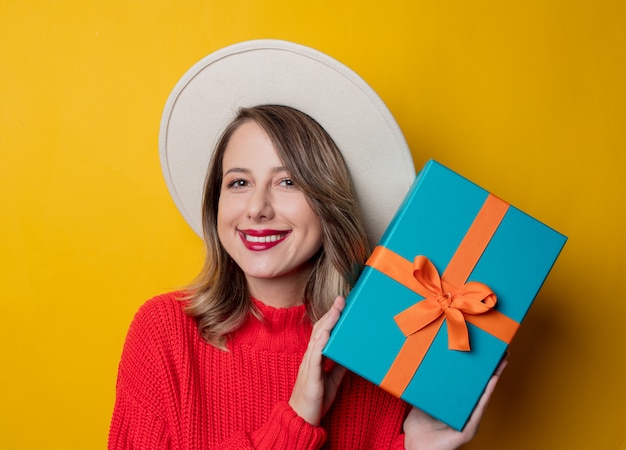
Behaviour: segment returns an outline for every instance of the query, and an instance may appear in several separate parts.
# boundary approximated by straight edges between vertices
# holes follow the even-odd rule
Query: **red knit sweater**
[[[402,423],[408,411],[406,404],[352,373],[347,373],[333,405],[318,427],[312,426],[299,417],[288,404],[300,362],[307,345],[312,327],[303,306],[284,309],[276,309],[254,301],[266,320],[260,321],[251,316],[242,328],[232,335],[228,352],[214,348],[200,337],[195,321],[184,313],[181,302],[171,293],[152,299],[140,308],[129,330],[119,367],[116,400],[109,437],[109,449],[313,449],[322,448],[345,449],[403,449]]]

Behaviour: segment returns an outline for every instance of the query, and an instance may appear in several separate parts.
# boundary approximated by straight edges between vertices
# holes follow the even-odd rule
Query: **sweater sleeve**
[[[109,449],[143,449],[148,448],[157,450],[162,449],[171,449],[171,444],[165,422],[157,415],[148,410],[131,396],[123,395],[118,395],[116,402],[110,430],[108,446]]]
[[[319,449],[326,440],[326,431],[320,427],[313,426],[297,415],[287,402],[280,402],[273,408],[267,421],[258,429],[249,433],[238,433],[226,442],[219,446],[219,450],[259,450],[280,448],[298,450],[310,450]]]
[[[166,421],[162,414],[164,404],[162,390],[163,371],[159,360],[158,341],[151,333],[150,316],[146,311],[147,308],[145,304],[136,314],[128,332],[119,365],[116,389],[116,399],[109,434],[108,449],[170,449],[172,445]]]

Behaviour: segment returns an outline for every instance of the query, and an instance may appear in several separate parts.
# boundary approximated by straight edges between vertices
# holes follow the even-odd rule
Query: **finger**
[[[331,307],[327,313],[324,321],[322,325],[325,330],[331,331],[339,319],[345,307],[345,298],[341,296],[337,296],[335,299]]]
[[[494,374],[488,383],[483,394],[480,399],[478,403],[474,413],[479,412],[481,416],[488,404],[490,399],[502,373],[508,364],[508,360],[505,357],[499,364],[494,373]]]
[[[494,374],[488,383],[483,394],[480,399],[467,424],[464,430],[465,434],[469,435],[470,439],[475,435],[483,415],[488,405],[500,377],[496,374]]]
[[[319,339],[320,334],[326,331],[330,333],[338,321],[345,306],[345,299],[339,295],[335,299],[329,311],[316,322],[313,328],[312,335],[312,339],[315,340]]]
[[[336,297],[330,310],[314,325],[307,349],[304,355],[301,363],[301,367],[310,374],[315,374],[316,378],[322,376],[323,369],[322,367],[323,357],[321,352],[328,341],[332,330],[339,319],[341,313],[345,306],[345,299],[340,296]]]
[[[508,355],[508,351],[507,353],[503,359],[500,362],[494,374],[494,375],[499,377],[502,373],[508,364],[508,358],[507,360]]]
[[[337,297],[334,302],[330,310],[315,324],[309,344],[302,361],[301,366],[308,376],[320,381],[324,378],[327,373],[322,352],[330,337],[330,333],[338,320],[345,305],[345,301],[343,297]]]
[[[334,301],[329,311],[317,321],[314,325],[309,342],[301,363],[301,367],[310,373],[314,373],[320,378],[322,374],[322,369],[321,367],[323,359],[321,352],[329,339],[330,333],[337,322],[345,305],[345,298],[338,296]],[[317,369],[319,366],[319,375]],[[309,371],[314,370],[314,372]]]

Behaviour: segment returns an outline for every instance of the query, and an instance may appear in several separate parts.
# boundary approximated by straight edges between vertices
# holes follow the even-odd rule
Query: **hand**
[[[489,382],[482,396],[463,431],[460,432],[453,429],[441,422],[433,418],[424,412],[414,407],[409,414],[404,422],[405,444],[405,449],[417,449],[450,450],[455,449],[468,442],[475,436],[482,417],[501,374],[507,364],[506,358],[500,364],[494,375]]]
[[[315,426],[319,426],[322,417],[327,411],[334,400],[340,383],[347,369],[335,364],[329,371],[324,370],[324,359],[321,352],[328,341],[331,332],[338,320],[345,306],[345,298],[337,297],[329,311],[314,325],[309,343],[300,365],[297,377],[289,403],[296,413],[306,421]]]

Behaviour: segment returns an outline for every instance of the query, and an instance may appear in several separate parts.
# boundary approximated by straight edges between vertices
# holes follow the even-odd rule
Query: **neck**
[[[302,272],[290,274],[277,278],[267,278],[269,279],[247,277],[247,282],[250,295],[267,305],[277,308],[287,308],[303,304],[304,302],[304,290],[308,276],[307,271],[300,271]]]

